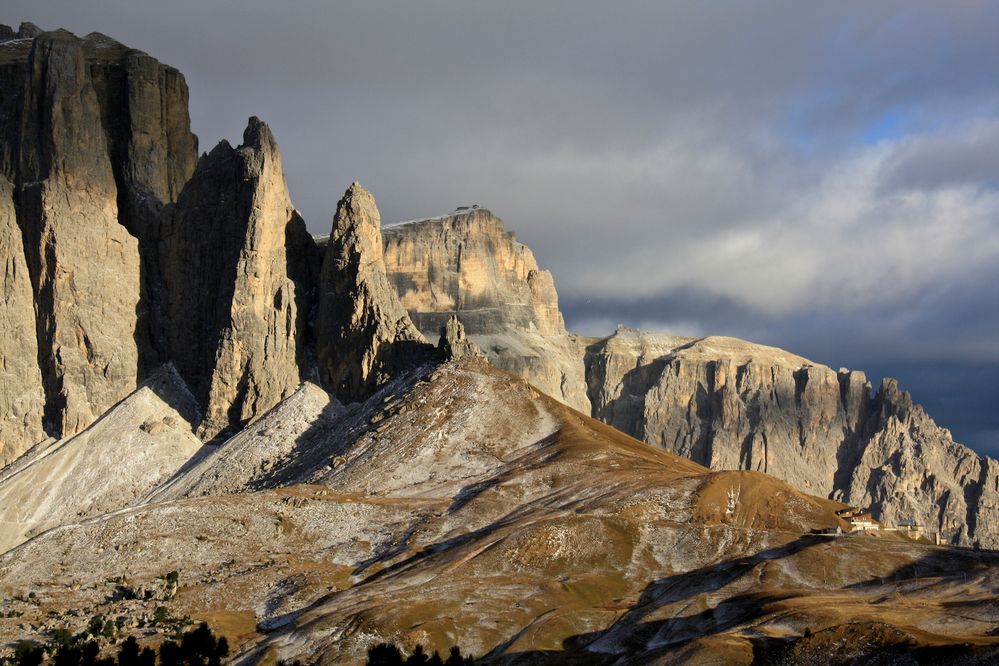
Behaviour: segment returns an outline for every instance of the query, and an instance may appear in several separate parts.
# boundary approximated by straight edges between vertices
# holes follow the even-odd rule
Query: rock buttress
[[[240,147],[234,149],[224,140],[200,160],[194,174],[179,196],[176,206],[165,215],[158,249],[165,294],[169,355],[205,410],[199,434],[209,438],[252,419],[292,393],[303,380],[302,367],[307,367],[308,315],[318,267],[317,249],[289,198],[278,147],[268,127],[257,119],[251,117]]]
[[[28,57],[21,99],[17,160],[18,220],[24,236],[26,256],[34,291],[39,364],[45,387],[48,425],[53,435],[64,436],[78,432],[136,387],[139,348],[135,335],[140,292],[140,264],[138,243],[118,221],[117,191],[101,119],[101,110],[89,71],[85,44],[68,33],[55,31],[34,38]]]
[[[17,224],[12,185],[0,175],[0,279],[0,416],[0,467],[6,465],[34,444],[44,439],[43,421],[44,415],[44,393],[39,366],[32,289],[25,260],[21,231]]]
[[[131,390],[167,357],[157,297],[162,290],[155,280],[156,243],[161,208],[173,201],[192,171],[197,157],[197,140],[189,129],[187,88],[182,74],[97,32],[80,39],[65,31],[45,32],[28,23],[16,31],[0,25],[0,170],[11,183],[34,293],[38,370],[44,378],[48,432],[57,437],[74,434]]]
[[[457,315],[468,334],[494,364],[526,379],[548,394],[585,413],[590,412],[582,361],[582,350],[565,328],[552,275],[539,267],[532,251],[505,228],[502,221],[485,208],[460,209],[452,214],[385,227],[384,231],[386,273],[417,327],[429,338],[435,337],[451,316]]]
[[[432,358],[433,348],[412,322],[386,275],[379,214],[374,197],[356,181],[348,189],[338,204],[322,265],[316,335],[320,380],[344,402],[363,400],[399,371]]]

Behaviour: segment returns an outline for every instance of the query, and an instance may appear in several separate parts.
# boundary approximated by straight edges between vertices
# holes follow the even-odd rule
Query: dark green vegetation
[[[3,665],[30,666],[39,666],[48,655],[55,666],[154,666],[158,664],[165,666],[218,666],[229,653],[228,641],[223,637],[215,637],[205,622],[195,629],[180,634],[177,639],[164,641],[159,647],[158,653],[149,647],[141,648],[135,637],[130,636],[121,644],[116,657],[100,657],[100,646],[93,637],[98,635],[110,637],[113,633],[113,623],[92,622],[91,630],[74,636],[66,629],[57,629],[48,645],[38,645],[26,640],[18,644],[13,658],[1,661]],[[110,626],[110,633],[105,630]]]
[[[855,621],[827,628],[816,632],[806,629],[803,636],[790,640],[760,640],[754,647],[754,661],[758,663],[791,666],[838,664],[903,664],[915,666],[945,664],[952,666],[983,666],[999,663],[999,647],[965,644],[921,645],[908,633],[886,623]]]
[[[394,666],[398,664],[406,664],[422,666],[459,666],[475,664],[472,656],[462,656],[458,646],[451,647],[448,658],[444,661],[436,651],[431,655],[426,654],[422,645],[417,645],[413,652],[408,658],[404,657],[400,649],[394,645],[388,644],[380,644],[368,650],[368,666]]]

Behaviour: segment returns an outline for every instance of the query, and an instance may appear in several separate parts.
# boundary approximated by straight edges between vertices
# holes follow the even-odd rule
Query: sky
[[[822,363],[865,370],[874,383],[893,375],[959,441],[999,456],[999,40],[999,1],[683,2],[627,1],[356,1],[175,0],[169,3],[131,0],[5,0],[0,22],[108,34],[185,72],[191,92],[191,120],[203,152],[225,137],[236,145],[250,114],[267,121],[281,146],[291,196],[314,233],[327,233],[337,199],[354,179],[375,193],[385,223],[445,213],[461,205],[480,204],[498,214],[554,275],[569,328],[589,335],[607,334],[619,324],[689,335],[732,335],[785,348]]]

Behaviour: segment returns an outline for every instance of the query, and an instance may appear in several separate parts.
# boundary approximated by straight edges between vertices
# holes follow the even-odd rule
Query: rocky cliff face
[[[159,259],[165,294],[165,312],[169,325],[166,335],[171,358],[206,410],[199,432],[208,439],[265,411],[299,387],[307,358],[308,314],[318,267],[318,254],[302,220],[290,202],[276,142],[266,125],[252,117],[238,149],[223,141],[199,161],[195,174],[181,192],[176,206],[165,214],[159,244]]]
[[[475,208],[440,217],[392,225],[384,229],[385,261],[391,280],[399,292],[402,303],[413,315],[414,321],[421,329],[438,330],[452,312],[461,311],[464,327],[472,335],[490,332],[502,328],[535,329],[544,335],[555,335],[565,331],[550,272],[540,270],[532,252],[505,229],[502,221],[485,208]]]
[[[784,351],[729,338],[682,338],[622,329],[604,340],[590,340],[582,363],[573,347],[587,343],[564,332],[550,275],[539,272],[531,252],[503,229],[503,223],[483,208],[385,228],[385,265],[392,282],[417,325],[428,334],[454,313],[493,363],[527,378],[542,390],[631,435],[715,469],[744,469],[771,473],[805,491],[873,508],[876,515],[890,524],[910,519],[958,543],[999,546],[997,463],[957,444],[890,381],[874,397],[864,373],[830,369]],[[586,396],[575,395],[585,377]]]
[[[111,163],[117,187],[118,219],[140,243],[141,296],[137,316],[136,335],[140,353],[140,376],[146,376],[170,357],[164,330],[170,325],[164,319],[164,288],[160,279],[158,248],[160,218],[164,207],[176,201],[184,185],[194,172],[198,157],[197,137],[191,132],[188,110],[188,90],[184,78],[176,69],[163,65],[143,52],[128,48],[104,35],[93,33],[84,38],[90,55],[89,64],[101,110],[101,122],[107,137]]]
[[[23,347],[22,359],[37,358],[37,369],[17,372],[30,384],[35,373],[42,377],[45,399],[44,419],[32,411],[4,411],[4,449],[23,449],[45,427],[52,436],[63,437],[79,431],[136,387],[137,380],[159,365],[166,355],[152,331],[158,289],[148,269],[153,263],[142,241],[155,233],[160,207],[172,199],[193,168],[197,141],[188,129],[186,84],[179,73],[96,32],[82,39],[64,31],[46,33],[27,23],[16,32],[4,25],[0,33],[0,169],[13,188],[17,222],[23,241],[22,256],[30,276],[34,313],[29,320],[7,300],[5,317],[18,319],[19,331],[34,330],[36,345]],[[13,427],[22,431],[20,444],[6,437]],[[20,262],[12,258],[7,264],[15,270]]]
[[[788,481],[804,491],[871,508],[877,517],[891,524],[910,519],[956,542],[999,547],[999,469],[996,462],[953,442],[949,432],[940,428],[889,379],[874,397],[864,373],[832,369],[782,351],[729,338],[676,338],[620,328],[612,337],[591,343],[587,352],[587,374],[594,415],[622,431],[716,469],[746,469],[762,471]]]
[[[914,404],[909,394],[899,389],[896,380],[886,379],[870,404],[862,447],[854,448],[855,458],[846,460],[841,467],[847,475],[835,491],[854,504],[871,506],[882,519],[896,524],[901,520],[914,520],[958,543],[978,545],[999,550],[999,461],[980,455],[953,441],[949,431],[936,425],[919,405]]]
[[[33,444],[44,439],[43,422],[45,401],[41,375],[38,366],[38,353],[34,319],[32,287],[26,264],[21,232],[17,224],[12,185],[0,176],[0,259],[2,266],[0,277],[0,415],[0,468],[10,462]]]
[[[401,369],[431,358],[433,349],[412,322],[388,280],[383,259],[380,217],[374,197],[356,181],[348,189],[338,204],[330,236],[324,251],[316,328],[318,365],[322,382],[342,400],[351,402],[366,398]]]
[[[540,269],[531,251],[504,228],[503,221],[484,208],[462,209],[450,215],[403,223],[383,228],[384,259],[388,276],[414,323],[432,340],[451,315],[458,315],[469,336],[495,364],[527,379],[547,393],[586,413],[590,412],[578,347],[566,332],[551,274]]]
[[[65,32],[44,33],[33,40],[25,63],[13,67],[23,73],[22,87],[14,92],[21,100],[21,113],[6,122],[18,124],[17,169],[10,175],[18,186],[18,221],[24,235],[26,258],[33,283],[40,368],[45,388],[49,426],[58,436],[78,432],[135,387],[139,352],[136,336],[136,314],[140,293],[139,244],[118,221],[117,190],[109,156],[108,139],[101,124],[101,109],[89,67],[86,43]]]
[[[790,480],[807,492],[827,496],[833,491],[838,451],[832,440],[854,441],[865,420],[867,381],[859,373],[851,380],[849,376],[841,378],[834,371],[783,351],[729,338],[684,339],[620,329],[610,339],[591,346],[588,354],[591,400],[598,417],[625,432],[640,432],[644,440],[717,469],[752,469]]]

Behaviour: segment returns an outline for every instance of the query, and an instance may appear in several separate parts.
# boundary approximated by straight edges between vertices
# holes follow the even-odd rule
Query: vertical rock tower
[[[61,437],[77,433],[135,388],[138,381],[164,358],[149,325],[155,318],[157,285],[152,281],[142,240],[157,234],[159,210],[174,197],[193,169],[198,144],[189,129],[187,87],[180,73],[97,32],[81,39],[65,31],[44,32],[29,23],[16,31],[0,26],[0,171],[11,185],[0,187],[0,204],[5,263],[4,298],[0,306],[0,336],[18,346],[5,346],[8,406],[0,415],[0,465],[47,435]],[[24,284],[30,284],[33,313],[23,306]],[[39,376],[45,409],[37,411]],[[28,330],[34,331],[34,345],[27,338]]]
[[[347,190],[338,204],[323,261],[320,282],[319,308],[316,327],[318,363],[321,381],[343,401],[355,401],[366,397],[401,369],[430,358],[434,349],[414,325],[386,276],[379,214],[374,197],[356,181]]]
[[[318,250],[288,196],[279,149],[268,126],[253,116],[244,132],[242,145],[235,149],[224,140],[200,160],[195,173],[181,193],[175,208],[165,214],[159,249],[159,265],[165,290],[165,314],[170,324],[166,334],[169,355],[206,411],[199,432],[208,439],[261,413],[294,391],[301,384],[308,336],[308,310],[318,268]]]

